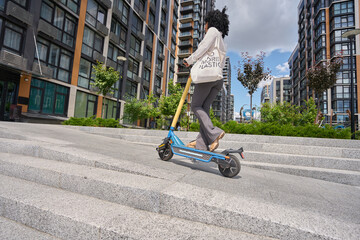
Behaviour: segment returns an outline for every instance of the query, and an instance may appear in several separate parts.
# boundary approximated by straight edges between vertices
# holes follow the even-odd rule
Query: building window
[[[160,26],[160,37],[161,39],[165,39],[165,28],[162,26]]]
[[[154,35],[151,31],[147,29],[146,36],[146,42],[152,46],[153,44]]]
[[[113,101],[105,98],[104,100],[103,98],[104,104],[102,108],[102,113],[104,113],[104,115],[103,115],[105,119],[115,118],[116,117],[116,113],[117,105],[116,101]]]
[[[331,57],[333,57],[337,55],[350,55],[350,51],[349,46],[350,48],[350,43],[338,43],[340,44],[336,44],[331,47]],[[355,56],[355,43],[353,43],[353,53]]]
[[[151,23],[154,27],[155,25],[155,15],[150,9],[149,14],[149,23]]]
[[[158,76],[156,76],[155,83],[155,87],[159,89],[161,89],[161,78]]]
[[[12,0],[12,2],[13,2],[20,6],[24,8],[26,8],[27,4],[27,0]],[[0,11],[4,11],[5,10],[6,2],[10,1],[8,0],[9,1],[5,0],[0,0]]]
[[[354,16],[352,15],[348,15],[346,16],[341,16],[333,18],[332,22],[331,20],[331,26],[330,24],[331,29],[341,28],[352,27],[354,26]]]
[[[94,64],[88,61],[81,57],[79,69],[78,86],[88,89],[91,89],[91,83],[93,83],[95,81],[91,78],[93,78],[93,66]]]
[[[78,13],[79,3],[81,1],[77,0],[61,0],[61,2],[65,5],[71,10],[75,13]]]
[[[128,59],[128,64],[127,77],[132,78],[130,79],[135,79],[135,76],[138,76],[139,72],[139,63],[131,58]]]
[[[41,38],[37,38],[37,44],[39,55],[40,61],[44,63],[53,70],[53,78],[69,83],[71,78],[70,73],[71,73],[73,54],[70,52],[61,48],[60,47]],[[37,59],[37,54],[35,54],[35,55]]]
[[[325,34],[326,32],[326,28],[325,23],[321,23],[317,29],[315,31],[315,38],[319,37],[321,34]]]
[[[120,37],[120,41],[119,45],[123,48],[125,49],[126,46],[125,41],[126,41],[127,29],[118,21],[114,18],[112,20],[111,26],[111,30],[109,30],[117,36]]]
[[[141,44],[141,43],[137,38],[136,39],[134,35],[131,35],[130,44],[130,54],[132,54],[134,56],[137,54],[135,53],[140,54]]]
[[[88,0],[87,10],[86,17],[86,21],[91,25],[95,27],[96,27],[96,23],[97,21],[101,23],[102,24],[106,25],[106,10],[102,7],[94,0]]]
[[[330,13],[331,11],[331,16],[343,14],[352,13],[354,12],[354,5],[352,1],[348,1],[350,2],[335,3],[332,7]]]
[[[137,88],[138,84],[134,82],[127,80],[126,85],[126,95],[131,98],[136,98],[137,96]]]
[[[325,10],[323,10],[315,19],[314,24],[315,22],[315,26],[317,26],[320,22],[324,22],[326,21],[325,16]]]
[[[96,115],[97,109],[97,96],[90,94],[85,93],[81,91],[77,91],[76,96],[75,108],[75,112],[74,116],[78,118],[89,117]]]
[[[116,7],[122,14],[121,20],[126,26],[128,22],[129,12],[129,7],[126,3],[125,4],[123,0],[116,0],[116,2],[114,2],[114,7]]]
[[[145,60],[148,60],[151,64],[152,58],[152,51],[150,49],[146,48],[145,51]]]
[[[145,12],[145,1],[143,0],[135,0],[134,3],[134,8],[137,12],[141,11]]]
[[[48,22],[52,25],[60,30],[61,32],[62,33],[55,37],[59,41],[71,47],[74,47],[74,43],[76,27],[77,20],[71,16],[71,15],[60,8],[53,3],[47,0],[43,0],[41,7],[40,17],[44,20]]]
[[[4,34],[3,47],[10,51],[20,55],[22,51],[22,46],[24,30],[16,25],[11,23],[7,21],[4,21],[4,27],[2,19],[0,19],[0,31],[3,27],[4,30]]]
[[[347,31],[349,30],[345,29],[347,30],[343,29],[345,30],[337,30],[332,32],[330,38],[330,44],[332,44],[336,42],[348,41],[348,39],[346,38],[342,38],[342,34],[346,32]]]
[[[83,42],[82,49],[82,53],[90,57],[93,57],[93,51],[96,51],[101,54],[103,53],[103,44],[104,38],[98,34],[97,34],[91,30],[87,27],[85,27],[84,30]]]
[[[133,15],[132,24],[132,29],[134,33],[141,32],[142,32],[143,25],[143,21],[138,17],[135,15]]]
[[[145,68],[144,71],[144,75],[143,79],[148,82],[150,82],[150,78],[151,72],[149,69]]]
[[[315,43],[315,50],[317,50],[323,47],[326,47],[326,38],[325,36],[321,36]]]
[[[29,102],[29,111],[31,111],[46,114],[67,116],[67,109],[69,94],[69,88],[63,86],[33,78],[31,81],[30,93]]]
[[[116,62],[116,68],[115,68],[120,74],[121,79],[123,76],[124,65],[124,61],[121,61],[116,58],[119,56],[125,56],[125,53],[118,48],[112,44],[110,42],[108,50],[108,59],[112,60],[112,61]],[[113,87],[118,90],[114,91],[113,97],[117,98],[120,86],[120,81],[117,81],[114,85]]]

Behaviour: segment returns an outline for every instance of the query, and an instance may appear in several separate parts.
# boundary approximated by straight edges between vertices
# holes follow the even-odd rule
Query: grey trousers
[[[194,92],[192,98],[191,109],[194,113],[198,119],[200,124],[200,132],[196,139],[196,149],[205,150],[209,150],[208,146],[215,141],[215,139],[224,131],[218,127],[214,127],[212,123],[209,115],[210,107],[212,103],[221,89],[223,85],[223,80],[218,80],[218,81],[206,83],[195,84]]]

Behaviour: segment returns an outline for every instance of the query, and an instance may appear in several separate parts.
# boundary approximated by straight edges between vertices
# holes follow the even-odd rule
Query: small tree
[[[337,75],[343,63],[342,57],[337,57],[332,61],[322,62],[311,68],[306,72],[306,77],[309,81],[308,82],[309,87],[314,90],[317,95],[317,100],[318,116],[315,121],[315,123],[317,122],[320,115],[321,115],[320,108],[320,100],[324,92],[335,84],[337,79]]]
[[[107,94],[111,94],[115,93],[112,91],[118,90],[112,86],[119,80],[119,72],[118,72],[111,67],[107,68],[103,63],[99,62],[97,62],[97,64],[93,66],[94,74],[94,78],[93,76],[94,83],[90,83],[98,89],[97,94],[102,94],[104,98],[103,103],[103,108],[101,109],[104,109],[105,102],[105,98]],[[105,111],[103,111],[102,116],[103,119]]]
[[[134,122],[138,120],[146,119],[151,118],[155,118],[159,116],[160,114],[160,110],[156,107],[153,105],[159,100],[151,93],[146,97],[148,98],[139,100],[136,98],[128,98],[124,107],[124,111],[125,115],[124,115],[130,122]]]
[[[168,84],[168,91],[169,95],[168,96],[162,95],[159,101],[159,108],[161,112],[162,115],[167,117],[171,117],[175,115],[176,111],[183,93],[183,89],[180,84],[174,84],[172,79],[171,78]],[[181,114],[185,113],[185,112],[187,108],[186,102],[183,106]]]
[[[250,96],[250,109],[252,109],[252,96],[256,91],[260,82],[263,80],[265,81],[270,78],[270,71],[268,68],[265,72],[264,67],[264,61],[265,53],[263,52],[256,56],[256,59],[253,59],[253,57],[249,56],[247,52],[242,54],[242,60],[239,64],[237,70],[238,75],[238,79],[243,86],[247,89]],[[251,115],[251,121],[252,119],[252,113]]]

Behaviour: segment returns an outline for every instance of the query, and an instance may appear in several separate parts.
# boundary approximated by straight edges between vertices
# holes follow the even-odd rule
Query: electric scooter
[[[170,160],[174,154],[180,156],[188,158],[194,160],[205,162],[215,162],[218,166],[220,172],[223,176],[231,178],[235,176],[240,172],[241,168],[240,162],[238,158],[230,153],[236,153],[240,154],[241,158],[244,159],[243,151],[242,147],[236,150],[230,149],[224,150],[223,152],[219,153],[212,152],[200,150],[193,148],[186,147],[184,143],[176,136],[174,131],[184,103],[186,98],[192,81],[191,76],[189,76],[188,80],[181,99],[174,117],[167,137],[163,141],[156,149],[158,153],[161,160],[166,161]]]

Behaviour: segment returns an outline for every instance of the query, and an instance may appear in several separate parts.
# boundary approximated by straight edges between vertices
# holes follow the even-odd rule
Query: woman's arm
[[[217,29],[215,28],[210,28],[207,32],[204,38],[200,43],[198,46],[198,48],[192,55],[185,59],[186,63],[187,63],[190,65],[191,65],[195,62],[202,56],[211,48],[214,43],[216,39],[217,33]]]

